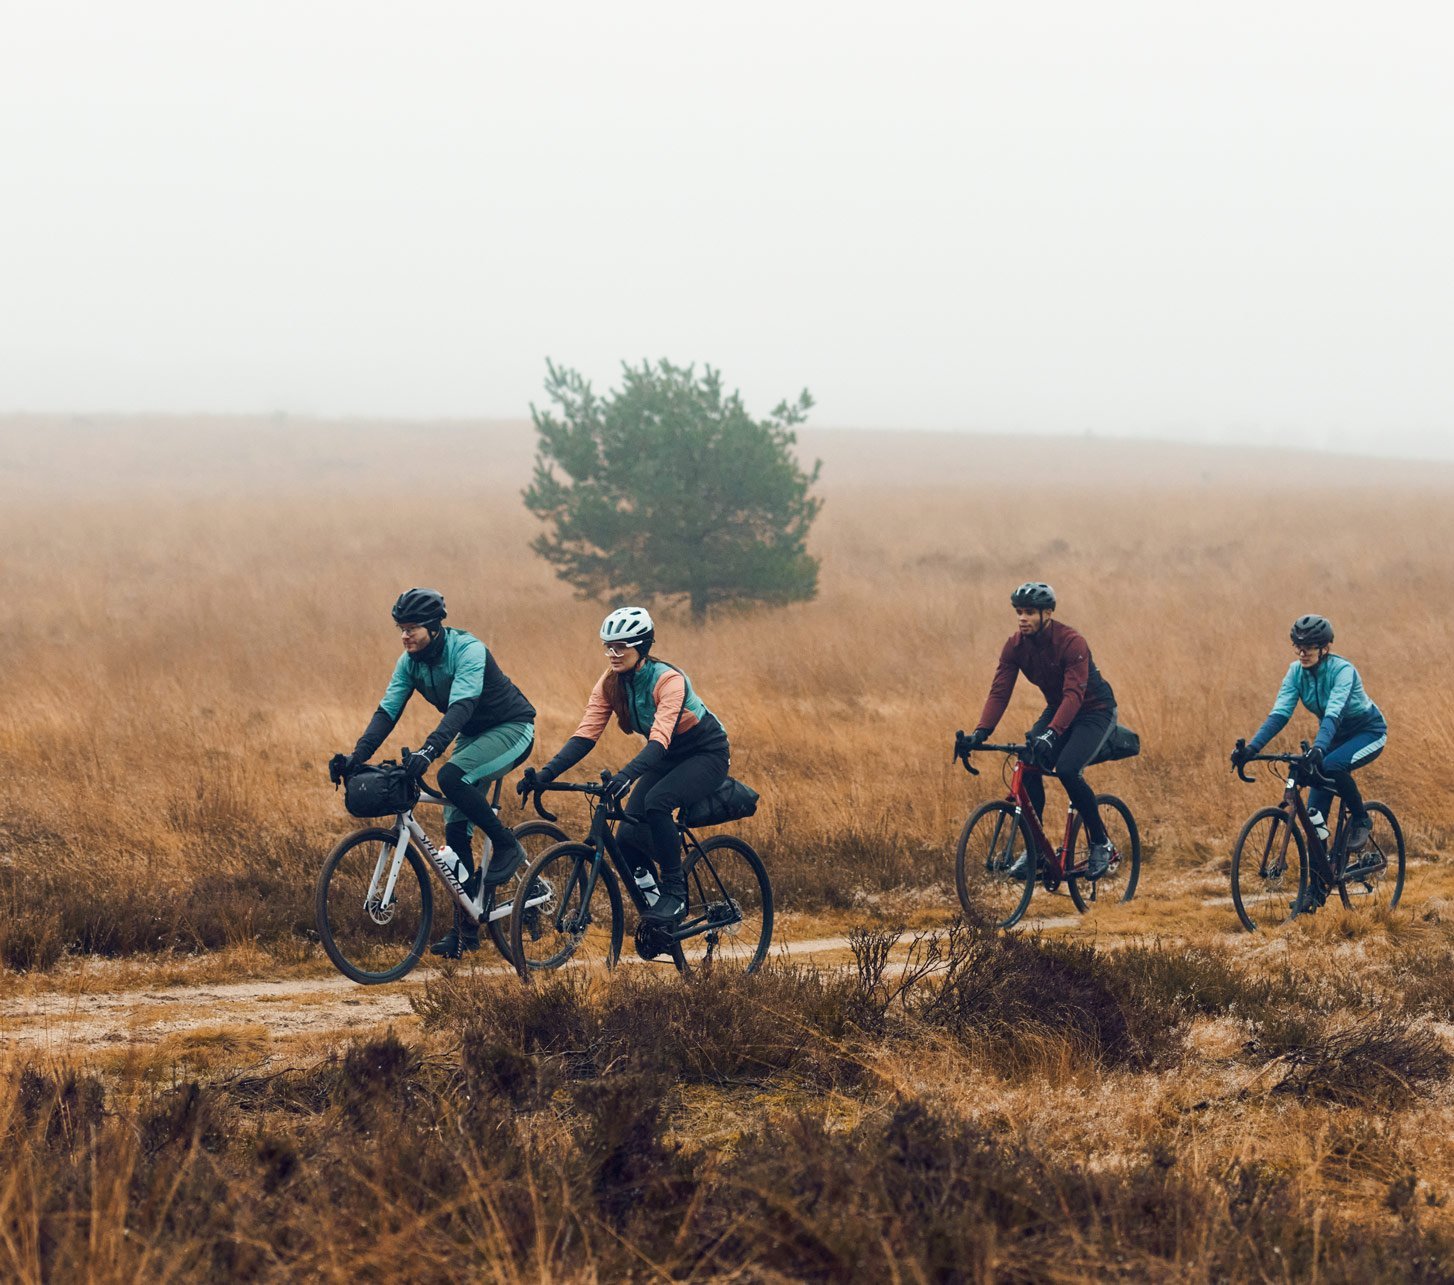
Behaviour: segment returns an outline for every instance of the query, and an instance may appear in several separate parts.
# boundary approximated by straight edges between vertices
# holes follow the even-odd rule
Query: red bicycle
[[[985,803],[970,815],[959,838],[956,854],[956,879],[959,898],[966,914],[989,912],[1001,929],[1013,926],[1026,914],[1038,877],[1048,892],[1055,893],[1063,881],[1078,912],[1084,913],[1097,904],[1119,904],[1132,900],[1139,880],[1140,843],[1137,825],[1129,807],[1113,794],[1097,794],[1095,799],[1112,848],[1107,872],[1095,881],[1088,877],[1089,842],[1081,818],[1073,805],[1069,806],[1062,846],[1053,848],[1036,813],[1025,784],[1030,774],[1045,774],[1031,761],[1027,744],[972,746],[962,731],[956,734],[954,758],[972,775],[980,774],[970,761],[971,751],[998,752],[1014,758],[1006,798]]]

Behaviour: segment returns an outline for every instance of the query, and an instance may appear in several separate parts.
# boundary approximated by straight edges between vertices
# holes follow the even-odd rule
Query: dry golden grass
[[[1446,467],[1106,443],[817,433],[804,446],[825,459],[819,600],[784,610],[721,617],[702,630],[667,612],[660,652],[685,667],[733,733],[735,770],[764,793],[761,813],[741,827],[768,859],[792,935],[839,932],[850,922],[944,924],[952,907],[951,845],[965,814],[999,787],[947,764],[952,730],[973,725],[1009,621],[1007,590],[1029,576],[1052,580],[1143,740],[1143,757],[1094,772],[1136,809],[1149,854],[1137,902],[1071,923],[1066,900],[1037,896],[1045,957],[1073,1000],[1056,1028],[1007,1003],[949,1020],[906,1010],[875,1021],[833,971],[792,971],[724,999],[696,989],[678,1012],[671,979],[615,978],[581,998],[524,999],[510,979],[431,976],[420,1042],[323,1063],[250,1011],[90,1057],[103,1088],[73,1090],[18,1066],[2,1133],[15,1160],[0,1191],[3,1275],[341,1277],[488,1271],[501,1280],[803,1275],[925,1279],[1448,1279],[1454,1175],[1446,1142],[1454,1108],[1443,1063],[1454,1027],[1454,804],[1440,772],[1454,743],[1454,685],[1445,666],[1454,472]],[[319,969],[308,935],[312,879],[330,842],[352,824],[327,785],[323,763],[357,736],[397,655],[386,609],[400,586],[435,583],[536,704],[544,752],[569,734],[598,667],[597,604],[576,602],[527,549],[535,528],[517,502],[531,452],[526,425],[62,424],[0,423],[0,567],[8,592],[0,705],[0,954],[14,968],[92,949],[122,958],[56,970],[82,1003],[103,988]],[[1360,779],[1401,813],[1414,863],[1400,911],[1361,918],[1334,912],[1257,939],[1236,934],[1221,867],[1242,818],[1277,795],[1229,776],[1226,751],[1260,722],[1288,660],[1288,619],[1323,610],[1393,727],[1388,753]],[[429,1107],[405,1129],[384,1128],[365,1090],[373,1057],[388,1093]],[[670,1011],[680,1065],[643,1065],[643,1015]],[[612,1109],[623,1076],[671,1108],[662,1122]],[[392,746],[423,739],[435,716],[416,702]],[[1022,690],[1003,727],[1017,734],[1038,710]],[[629,750],[614,732],[589,766],[617,764]],[[9,973],[0,986],[26,997],[51,982]],[[591,1066],[553,1030],[596,1040]],[[288,1211],[329,1209],[325,1235]],[[1387,1017],[1382,1043],[1348,1045]],[[413,1166],[407,1191],[393,1191],[401,1155]]]
[[[785,905],[846,904],[889,888],[931,888],[948,905],[949,848],[968,807],[997,788],[989,775],[972,782],[946,761],[952,729],[973,724],[1010,619],[1006,590],[1028,575],[1050,579],[1062,593],[1062,617],[1085,632],[1145,750],[1139,761],[1097,769],[1096,780],[1131,801],[1147,842],[1147,894],[1179,873],[1215,871],[1242,818],[1276,791],[1240,787],[1225,768],[1229,744],[1259,723],[1288,659],[1286,621],[1301,610],[1326,611],[1393,726],[1389,750],[1363,779],[1401,812],[1415,858],[1440,853],[1454,828],[1454,805],[1439,776],[1454,744],[1454,689],[1444,665],[1450,583],[1450,468],[1147,445],[820,433],[804,444],[825,459],[821,597],[809,605],[722,617],[700,631],[668,613],[659,651],[685,667],[732,732],[735,770],[764,793],[761,813],[743,829],[769,855]],[[15,498],[0,515],[0,553],[8,595],[0,731],[0,852],[6,960],[45,962],[67,947],[124,952],[148,945],[204,949],[286,939],[307,924],[306,892],[322,852],[350,824],[322,776],[328,754],[351,744],[380,695],[397,649],[386,611],[399,586],[427,582],[447,591],[452,621],[483,636],[538,708],[542,754],[569,734],[600,663],[593,635],[600,605],[575,601],[527,547],[536,527],[517,501],[531,451],[528,426],[18,423],[0,433]],[[390,747],[423,739],[435,716],[416,700]],[[1018,733],[1038,710],[1022,689],[1003,727]],[[618,764],[628,745],[613,732],[589,766]]]

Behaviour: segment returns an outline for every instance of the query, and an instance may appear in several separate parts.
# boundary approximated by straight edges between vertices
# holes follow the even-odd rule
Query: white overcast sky
[[[0,0],[0,411],[215,411],[394,416],[520,416],[539,395],[547,355],[611,385],[624,358],[714,363],[758,411],[808,385],[820,403],[813,423],[1242,438],[1254,433],[1343,448],[1444,454],[1454,415],[1454,99],[1448,3],[1055,0],[1045,3],[647,3],[108,0]]]

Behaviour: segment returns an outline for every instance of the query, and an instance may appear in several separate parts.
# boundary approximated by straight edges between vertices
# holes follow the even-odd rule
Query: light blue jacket
[[[1300,702],[1321,720],[1315,746],[1326,752],[1333,743],[1364,732],[1387,730],[1381,710],[1366,695],[1359,675],[1353,664],[1340,656],[1329,654],[1316,666],[1306,670],[1297,660],[1290,665],[1269,715],[1250,743],[1249,748],[1257,753],[1284,728]]]

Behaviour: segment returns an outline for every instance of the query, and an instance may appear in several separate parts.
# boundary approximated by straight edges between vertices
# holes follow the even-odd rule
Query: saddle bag
[[[716,790],[704,798],[683,808],[680,815],[683,823],[690,828],[696,828],[720,825],[751,816],[755,813],[760,796],[751,788],[729,776]]]
[[[1090,762],[1095,764],[1135,757],[1140,753],[1140,736],[1129,728],[1117,723],[1112,728],[1101,748]]]
[[[351,815],[361,818],[371,818],[400,813],[413,807],[418,800],[421,792],[418,780],[410,777],[404,768],[390,759],[375,766],[362,766],[348,776],[344,788],[346,809]]]

